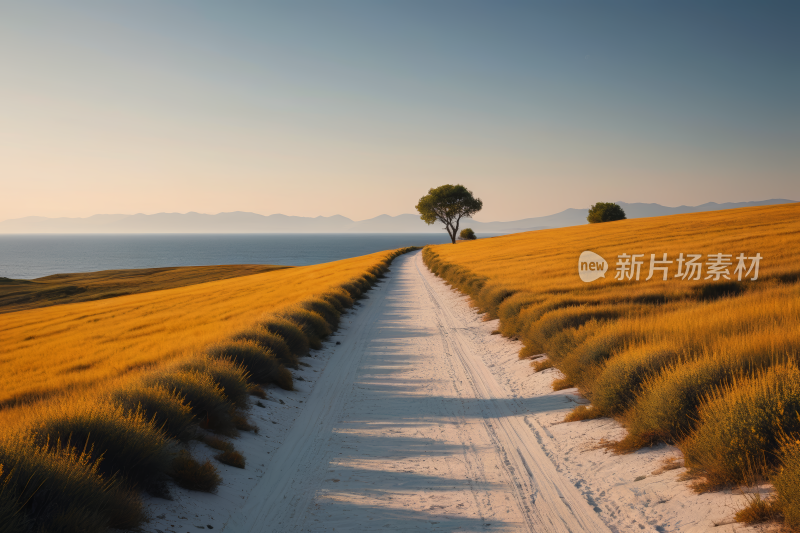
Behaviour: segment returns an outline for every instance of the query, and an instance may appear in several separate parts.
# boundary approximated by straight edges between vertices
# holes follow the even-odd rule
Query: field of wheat
[[[183,445],[195,438],[218,450],[216,461],[243,469],[247,460],[226,438],[254,429],[245,416],[250,394],[264,396],[263,385],[273,384],[286,389],[294,387],[290,369],[337,328],[342,313],[383,275],[394,257],[411,249],[400,249],[319,265],[280,270],[161,291],[3,314],[0,335],[3,402],[0,442],[0,526],[3,532],[100,533],[112,528],[133,529],[147,519],[138,493],[143,490],[168,498],[165,478],[189,490],[214,491],[221,481],[214,464],[197,462]]]
[[[500,333],[524,341],[521,357],[548,356],[533,362],[541,369],[554,364],[563,374],[554,388],[578,387],[592,402],[594,416],[616,416],[626,424],[628,437],[612,445],[620,453],[664,441],[679,444],[698,490],[709,490],[752,478],[753,465],[764,465],[764,475],[788,475],[785,446],[800,436],[800,380],[797,369],[800,341],[800,204],[781,205],[622,221],[524,233],[450,245],[427,246],[423,255],[430,269],[471,297],[476,307],[501,320]],[[579,277],[579,258],[585,250],[600,255],[608,269],[604,276],[587,283]],[[585,409],[571,419],[586,418]]]

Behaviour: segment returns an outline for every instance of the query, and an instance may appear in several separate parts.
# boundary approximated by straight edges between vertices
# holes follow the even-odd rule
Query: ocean
[[[449,242],[448,235],[443,234],[140,234],[0,235],[0,276],[15,279],[33,279],[54,274],[120,269],[237,264],[268,264],[301,266],[328,262],[408,246],[419,246]]]

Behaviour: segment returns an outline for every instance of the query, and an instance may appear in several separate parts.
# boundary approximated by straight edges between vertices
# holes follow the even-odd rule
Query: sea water
[[[450,242],[447,233],[440,234],[140,234],[0,235],[0,277],[19,279],[32,279],[59,273],[71,273],[118,269],[239,264],[264,264],[300,266],[329,262],[396,248]]]

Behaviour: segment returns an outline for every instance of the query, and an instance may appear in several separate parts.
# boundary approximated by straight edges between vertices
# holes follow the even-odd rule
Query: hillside
[[[268,265],[221,265],[219,266],[179,267],[113,270],[85,273],[58,274],[30,280],[23,280],[0,278],[0,313],[4,313],[70,303],[76,303],[180,287],[202,283],[272,271],[291,267]]]
[[[470,296],[483,311],[501,320],[500,332],[525,342],[520,357],[539,357],[532,363],[539,371],[554,365],[562,372],[553,385],[556,390],[577,387],[592,401],[592,409],[578,408],[572,419],[613,416],[625,421],[628,437],[609,445],[620,453],[661,442],[678,443],[699,491],[752,480],[753,467],[770,469],[778,465],[787,435],[800,435],[800,371],[800,264],[796,261],[800,242],[800,205],[792,204],[623,221],[511,235],[458,244],[426,247],[426,262],[433,271]],[[599,254],[609,267],[605,276],[586,284],[579,276],[579,257],[585,250]],[[699,254],[703,274],[677,277],[681,254]],[[617,279],[623,254],[642,254],[640,276],[626,272],[624,279]],[[667,253],[666,275],[660,270],[649,280],[652,253],[658,261]],[[730,254],[720,276],[713,274],[714,254]],[[735,268],[742,253],[745,267],[740,280]],[[757,276],[751,266],[756,255],[761,257]]]
[[[382,215],[366,220],[356,221],[340,215],[325,217],[304,217],[275,214],[266,216],[254,213],[242,212],[219,213],[214,215],[191,212],[187,213],[168,213],[124,215],[96,215],[84,218],[51,218],[34,216],[0,221],[0,233],[260,233],[437,233],[442,232],[438,224],[428,225],[421,221],[418,214]],[[578,209],[567,209],[555,214],[512,221],[483,222],[471,219],[464,219],[460,227],[470,227],[478,233],[506,233],[572,226],[586,224],[587,207]],[[793,200],[773,199],[761,201],[717,204],[712,202],[697,206],[668,207],[656,204],[618,202],[625,210],[629,219],[788,203]]]
[[[199,284],[101,300],[4,313],[0,338],[0,404],[5,405],[88,386],[158,362],[194,352],[254,323],[264,313],[273,312],[314,295],[323,293],[356,277],[387,256],[389,252],[378,253],[324,264],[278,270]]]

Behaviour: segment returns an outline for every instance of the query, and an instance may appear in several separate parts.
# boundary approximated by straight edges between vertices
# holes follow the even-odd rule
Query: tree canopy
[[[447,184],[436,188],[431,188],[427,194],[421,198],[416,206],[422,220],[430,225],[438,221],[443,223],[454,245],[456,241],[460,220],[464,217],[469,217],[481,210],[483,205],[481,200],[474,197],[472,192],[462,185],[451,185]]]
[[[616,203],[610,203],[598,202],[589,209],[587,220],[590,223],[599,223],[626,219],[626,215],[623,209]]]
[[[462,240],[473,240],[477,239],[477,237],[473,230],[470,228],[466,228],[461,230],[459,237]]]

